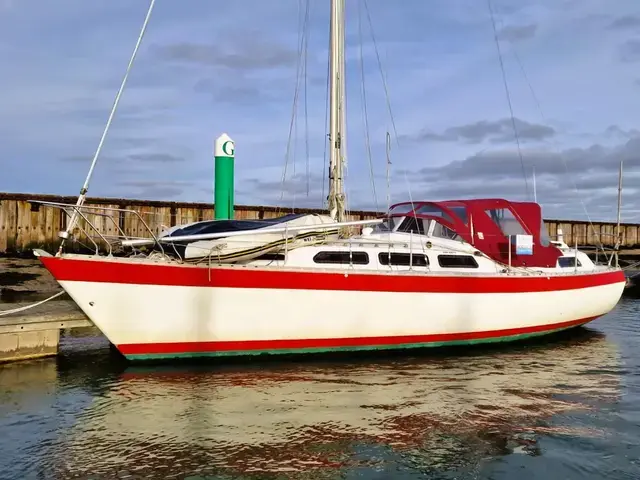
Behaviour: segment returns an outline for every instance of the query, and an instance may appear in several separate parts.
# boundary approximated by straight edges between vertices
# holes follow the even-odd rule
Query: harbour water
[[[60,357],[0,366],[0,479],[213,478],[227,479],[318,478],[558,479],[640,479],[640,301],[625,297],[612,313],[582,329],[547,340],[507,346],[392,355],[298,361],[258,361],[221,366],[215,362],[166,366],[133,366],[123,363],[102,337],[76,335],[63,338]]]

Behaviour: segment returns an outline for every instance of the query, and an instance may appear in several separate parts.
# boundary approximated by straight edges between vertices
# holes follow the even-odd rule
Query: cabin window
[[[455,240],[460,238],[456,232],[439,222],[435,220],[431,220],[430,222],[434,222],[429,230],[431,235],[437,237]]]
[[[453,223],[452,218],[443,210],[439,207],[434,205],[426,204],[427,205],[422,205],[416,210],[416,214],[424,215],[428,215],[442,218],[448,222]]]
[[[465,206],[451,206],[449,207],[448,207],[456,216],[460,218],[465,225],[468,223],[468,215],[467,210]]]
[[[523,235],[527,235],[528,233],[520,222],[508,208],[502,208],[500,209],[492,209],[486,210],[487,215],[495,222],[505,236]]]
[[[402,204],[398,205],[390,210],[390,215],[404,215],[409,213],[413,211],[415,205],[411,203],[405,203],[407,204]]]
[[[419,219],[413,216],[410,216],[405,218],[401,225],[397,229],[398,232],[405,232],[407,233],[412,231],[413,233],[423,235],[425,234],[424,223],[422,219]]]
[[[575,258],[577,257],[573,256],[566,256],[562,257],[558,257],[558,266],[562,268],[575,267],[576,265],[576,260],[577,262],[577,266],[580,267],[582,266],[580,261]]]
[[[465,255],[438,255],[438,262],[440,267],[447,268],[478,268],[478,264],[476,260],[473,256]]]
[[[254,259],[257,260],[278,261],[284,261],[285,259],[285,255],[281,253],[266,253],[264,254],[259,256]]]
[[[392,232],[397,225],[402,219],[402,217],[387,217],[380,223],[373,225],[373,231],[378,233],[383,232]]]
[[[365,265],[369,263],[369,258],[366,252],[355,251],[351,252],[333,251],[324,251],[316,254],[313,259],[314,263],[325,264],[343,264],[350,265],[348,264]]]
[[[548,231],[543,218],[541,218],[540,238],[540,242],[542,246],[546,247],[550,245],[550,239],[548,233]]]
[[[427,257],[423,254],[396,253],[388,253],[379,253],[378,258],[381,265],[404,266],[410,266],[410,261],[412,266],[423,267],[427,267],[429,263]]]

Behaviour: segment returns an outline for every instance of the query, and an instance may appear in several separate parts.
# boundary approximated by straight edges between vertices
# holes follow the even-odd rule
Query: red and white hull
[[[238,267],[175,265],[140,260],[97,257],[41,257],[42,262],[90,319],[125,356],[130,360],[267,353],[307,353],[342,350],[405,348],[517,340],[582,325],[610,311],[620,299],[626,282],[621,270],[602,270],[595,273],[527,276],[503,275],[444,275],[409,272],[405,274],[339,272]]]

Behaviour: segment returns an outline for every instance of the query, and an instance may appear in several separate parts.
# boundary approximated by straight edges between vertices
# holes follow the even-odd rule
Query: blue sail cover
[[[281,223],[290,221],[303,216],[303,214],[289,214],[284,216],[271,219],[249,220],[211,220],[198,222],[175,230],[166,237],[176,236],[215,233],[241,231],[250,230],[272,226]]]
[[[162,237],[172,237],[179,236],[244,231],[253,230],[273,226],[299,218],[306,214],[288,214],[283,216],[271,219],[241,220],[209,220],[197,222],[174,230]],[[175,241],[169,249],[165,246],[163,250],[166,255],[184,257],[186,246],[193,240]],[[153,250],[160,250],[160,246],[154,245]]]

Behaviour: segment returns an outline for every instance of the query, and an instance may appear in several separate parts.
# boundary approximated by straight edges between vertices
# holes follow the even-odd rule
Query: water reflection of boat
[[[471,450],[482,455],[536,448],[537,436],[553,428],[550,417],[568,411],[597,408],[620,397],[619,358],[615,347],[602,335],[587,331],[583,338],[566,340],[551,346],[531,346],[494,352],[451,357],[393,358],[374,362],[279,365],[257,368],[245,366],[214,368],[209,366],[159,369],[128,368],[116,383],[91,403],[59,446],[65,451],[66,472],[112,472],[124,459],[156,473],[165,471],[196,471],[204,465],[216,471],[280,471],[284,464],[292,473],[352,464],[352,449],[356,446],[384,445],[390,455],[402,455],[427,448],[432,452],[419,461],[434,462],[433,449],[468,463]],[[586,431],[570,432],[579,435],[591,435]]]

